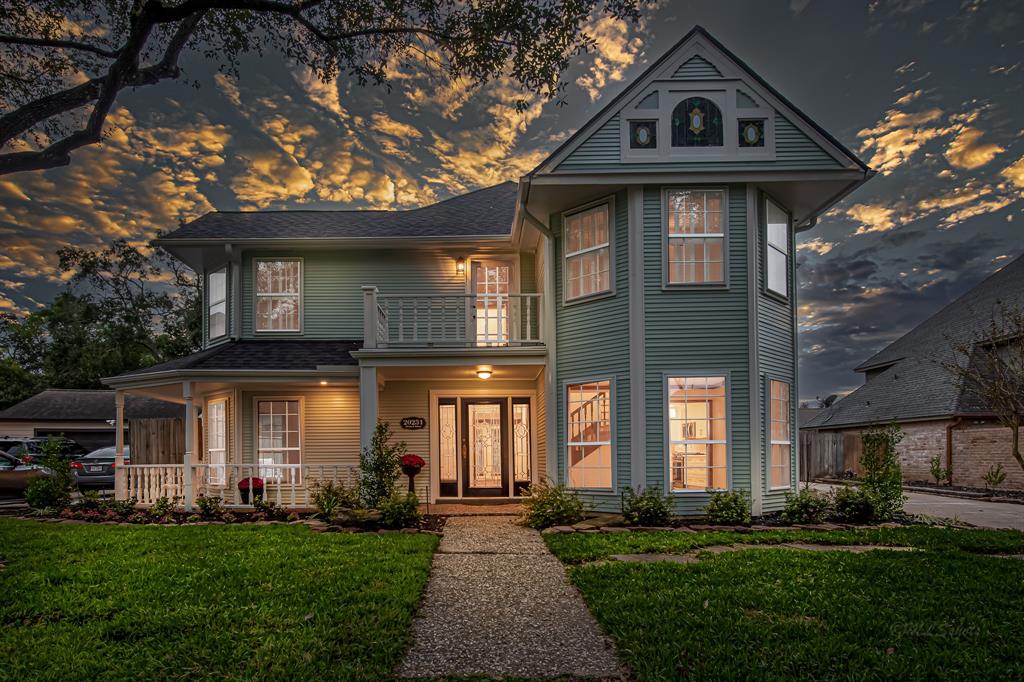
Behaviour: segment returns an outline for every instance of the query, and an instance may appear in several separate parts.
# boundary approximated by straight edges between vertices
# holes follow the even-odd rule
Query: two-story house
[[[699,513],[713,488],[750,490],[755,512],[776,510],[796,483],[796,328],[794,235],[871,176],[870,169],[698,26],[606,105],[534,170],[520,179],[412,210],[214,212],[160,239],[161,246],[202,275],[204,283],[204,350],[187,357],[107,380],[117,391],[184,403],[188,415],[181,464],[132,465],[121,468],[117,494],[146,501],[162,495],[219,494],[234,502],[237,480],[254,475],[265,479],[269,497],[300,506],[318,479],[350,480],[379,419],[428,463],[415,482],[420,501],[516,498],[541,477],[569,485],[594,509],[618,509],[622,488],[654,486],[675,498],[677,513]]]

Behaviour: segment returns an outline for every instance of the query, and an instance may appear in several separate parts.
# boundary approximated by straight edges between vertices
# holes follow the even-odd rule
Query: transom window
[[[788,296],[788,275],[789,269],[788,242],[789,222],[787,213],[772,201],[766,199],[766,285],[768,290],[783,296]]]
[[[772,488],[788,488],[790,484],[790,468],[792,447],[790,419],[791,410],[790,391],[790,385],[784,381],[771,380],[769,384],[770,388],[770,484]]]
[[[671,121],[672,147],[719,147],[723,145],[723,118],[719,107],[708,99],[701,97],[690,97],[679,103],[673,110]]]
[[[603,204],[569,215],[565,217],[565,300],[571,300],[611,291],[610,259],[609,204]]]
[[[255,260],[255,282],[256,302],[255,329],[259,332],[300,332],[300,320],[302,261],[295,259],[287,260]]]
[[[723,190],[668,190],[667,195],[667,284],[721,284],[725,282],[724,267],[725,219],[723,212],[725,194]]]
[[[607,489],[612,488],[611,451],[611,381],[603,381],[567,385],[567,466],[569,487],[576,488]]]
[[[208,402],[205,418],[205,424],[208,445],[207,449],[209,469],[209,483],[213,485],[223,485],[226,478],[225,474],[227,434],[226,423],[226,399],[219,399]]]
[[[212,340],[226,335],[226,297],[227,293],[226,278],[226,269],[220,269],[209,274],[207,291],[208,305],[208,338]]]
[[[668,414],[670,458],[670,485],[672,491],[723,489],[727,488],[727,460],[728,432],[725,376],[712,377],[684,377],[668,379]]]
[[[285,480],[290,482],[296,480],[298,476],[297,468],[301,463],[300,421],[300,405],[297,399],[261,399],[256,401],[257,421],[257,456],[261,477],[277,481]],[[287,469],[279,465],[297,465]]]

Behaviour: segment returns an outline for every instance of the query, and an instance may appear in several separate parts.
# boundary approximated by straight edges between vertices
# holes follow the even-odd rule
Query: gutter
[[[527,207],[529,192],[531,188],[532,178],[528,175],[520,179],[520,186],[524,188],[521,193],[521,197],[519,208],[522,220],[529,223],[536,229],[549,239],[554,239],[554,236],[550,229],[531,213]]]
[[[822,214],[861,186],[878,173],[872,169],[867,169],[861,178],[852,183],[834,195],[815,209],[808,215],[795,224],[795,233],[803,232],[811,229],[817,224],[817,218]]]

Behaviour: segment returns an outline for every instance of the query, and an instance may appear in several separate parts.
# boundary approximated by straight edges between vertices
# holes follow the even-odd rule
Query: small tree
[[[902,429],[894,422],[884,427],[877,426],[867,429],[861,435],[863,450],[860,462],[862,473],[862,489],[871,499],[874,505],[876,518],[881,520],[890,519],[903,510],[903,504],[906,498],[902,491],[902,473],[896,447],[903,437]]]
[[[31,481],[25,491],[26,502],[34,509],[57,509],[67,506],[70,502],[72,493],[76,487],[76,482],[70,467],[70,461],[62,456],[63,446],[62,439],[52,436],[42,446],[41,463],[46,470],[46,474]]]
[[[938,363],[958,382],[966,399],[975,403],[978,408],[991,412],[1001,424],[1011,430],[1011,455],[1024,470],[1024,458],[1021,453],[1019,433],[1024,420],[1024,310],[1000,301],[995,307],[990,321],[969,337],[961,339],[949,339],[953,352],[953,359]]]
[[[401,457],[406,453],[406,443],[401,441],[391,444],[392,432],[388,422],[378,421],[369,447],[363,450],[360,457],[360,483],[359,490],[363,503],[370,508],[376,508],[383,500],[388,500],[394,495],[396,482],[400,472]]]

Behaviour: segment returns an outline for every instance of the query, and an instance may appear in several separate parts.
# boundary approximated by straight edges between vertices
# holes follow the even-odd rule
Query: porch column
[[[127,499],[127,472],[124,468],[124,408],[125,398],[123,390],[115,390],[115,399],[116,414],[115,423],[115,450],[114,483],[115,499],[120,500]]]
[[[193,490],[192,457],[195,444],[196,424],[196,415],[191,382],[185,381],[182,386],[182,392],[185,403],[183,470],[183,502],[185,511],[192,511],[193,505]]]
[[[377,368],[372,366],[360,366],[360,403],[359,407],[360,421],[360,445],[363,450],[367,449],[370,445],[377,422],[378,416],[378,393]]]

